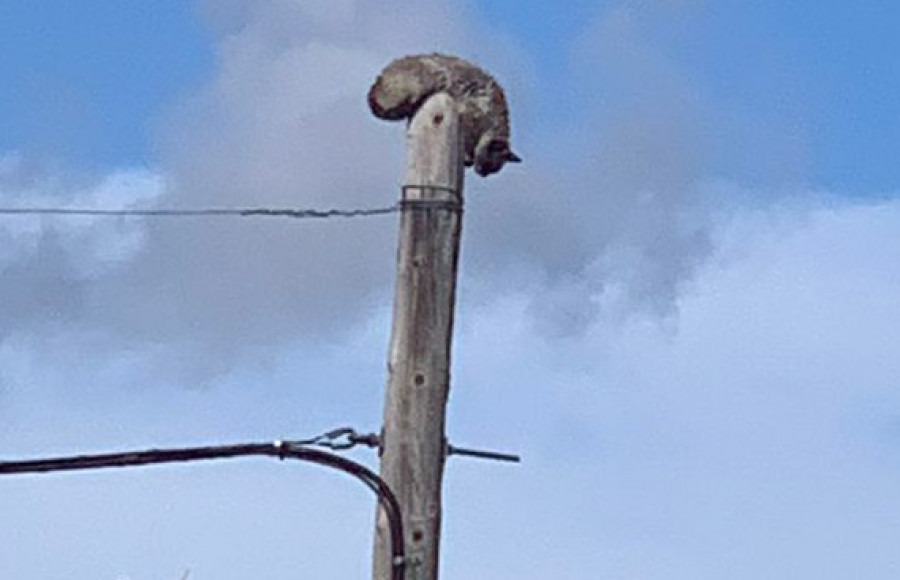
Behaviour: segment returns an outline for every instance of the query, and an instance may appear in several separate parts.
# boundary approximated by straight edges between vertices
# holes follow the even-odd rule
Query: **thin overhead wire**
[[[458,199],[459,191],[439,185],[403,185],[401,201],[390,206],[371,208],[337,209],[293,208],[124,208],[118,209],[96,208],[48,207],[0,207],[0,216],[49,216],[72,217],[139,217],[162,218],[234,217],[280,217],[296,219],[354,218],[384,215],[405,211],[440,209],[462,212],[462,202]],[[456,197],[449,199],[410,199],[408,192],[415,190],[436,190],[451,194]]]
[[[181,217],[281,217],[297,219],[317,218],[322,219],[341,217],[346,218],[365,217],[390,214],[400,211],[399,203],[388,207],[353,209],[324,209],[270,208],[213,208],[187,209],[170,208],[148,209],[102,209],[80,208],[43,207],[0,208],[0,215],[11,216],[57,216],[80,217],[151,217],[158,218]]]

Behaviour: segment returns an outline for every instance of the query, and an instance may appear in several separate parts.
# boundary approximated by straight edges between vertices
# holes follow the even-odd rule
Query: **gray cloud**
[[[242,1],[200,3],[200,12],[214,33],[217,58],[215,74],[205,86],[182,99],[158,125],[159,172],[165,179],[165,192],[154,200],[161,205],[193,207],[221,206],[348,207],[386,206],[394,203],[402,157],[402,128],[372,121],[363,97],[377,69],[398,53],[452,46],[458,37],[457,22],[443,3],[433,2],[411,7],[397,3],[375,7],[363,2],[301,2],[281,0],[263,3]],[[143,239],[141,250],[113,269],[98,268],[81,276],[71,270],[79,252],[63,243],[57,233],[67,231],[62,221],[34,234],[38,241],[5,269],[4,298],[17,317],[6,317],[4,333],[30,329],[27,320],[46,319],[105,332],[117,346],[168,344],[196,361],[208,361],[212,368],[233,365],[233,356],[299,336],[332,337],[364,319],[374,293],[388,294],[393,275],[395,224],[391,217],[340,223],[265,221],[146,222],[138,225]],[[28,178],[18,161],[15,176],[5,171],[5,201],[22,201],[23,181]],[[44,178],[42,198],[52,205],[64,199]],[[34,191],[28,191],[24,203],[35,203]],[[125,188],[120,193],[125,200],[136,193]],[[84,194],[72,203],[87,205]]]
[[[571,87],[561,87],[581,94],[567,111],[570,122],[561,124],[560,132],[546,139],[559,149],[543,150],[535,142],[528,169],[498,184],[501,193],[487,197],[488,211],[471,219],[492,222],[480,228],[486,234],[474,242],[481,248],[493,247],[496,261],[512,256],[530,263],[543,273],[545,290],[535,297],[533,310],[543,327],[565,334],[581,332],[602,309],[646,310],[663,316],[674,312],[681,286],[692,277],[696,267],[711,252],[709,207],[700,185],[716,169],[711,159],[713,147],[706,132],[707,118],[716,116],[716,106],[705,99],[695,79],[657,52],[641,28],[641,12],[623,9],[604,14],[578,41]]]
[[[402,154],[402,127],[382,125],[372,120],[363,101],[368,85],[383,63],[397,53],[456,43],[456,20],[439,1],[412,8],[395,3],[375,7],[363,2],[201,2],[202,13],[215,32],[219,60],[215,79],[171,113],[160,131],[161,160],[171,187],[166,203],[181,205],[249,205],[303,207],[382,207],[394,203]],[[359,322],[375,304],[372,297],[388,295],[394,272],[395,221],[389,217],[338,223],[264,223],[148,226],[147,249],[124,276],[105,288],[107,296],[128,292],[145,307],[125,314],[132,331],[151,340],[178,338],[212,346],[216,355],[230,355],[303,335],[334,336]]]
[[[60,219],[51,217],[33,218],[21,216],[5,216],[0,227],[0,271],[3,281],[0,285],[0,341],[18,332],[30,333],[56,330],[102,314],[104,305],[92,303],[92,294],[133,257],[143,242],[140,224],[133,221],[108,222],[96,218]],[[115,208],[152,199],[158,195],[162,187],[159,179],[151,173],[140,171],[115,172],[99,180],[83,178],[48,178],[45,170],[19,156],[8,155],[0,159],[0,196],[5,206],[20,207],[34,206],[91,207]]]
[[[719,235],[732,240],[717,261],[698,271],[695,290],[682,299],[680,333],[671,336],[654,325],[631,320],[609,342],[606,325],[596,324],[578,339],[563,343],[535,334],[526,320],[524,298],[505,295],[466,319],[458,344],[450,422],[454,443],[521,452],[525,462],[512,466],[455,459],[447,465],[442,560],[446,576],[477,579],[611,577],[661,579],[890,577],[900,562],[897,551],[900,463],[897,441],[900,317],[900,264],[887,249],[900,243],[900,202],[747,213]],[[177,578],[187,566],[203,578],[289,577],[300,569],[305,577],[359,577],[367,572],[373,501],[356,482],[313,467],[259,460],[200,466],[2,480],[0,505],[10,524],[0,529],[0,576],[15,578]],[[72,391],[72,379],[121,362],[95,358],[30,356],[0,346],[0,369],[13,387],[0,408],[0,448],[24,456],[121,448],[248,440],[313,431],[340,421],[371,425],[381,403],[371,379],[383,372],[384,313],[339,349],[315,344],[262,371],[246,369],[210,394],[175,387],[112,389],[133,373],[110,367],[100,381]],[[266,381],[265,395],[246,386]]]
[[[725,123],[719,106],[703,95],[699,81],[657,52],[642,24],[654,14],[645,7],[608,10],[577,42],[571,79],[559,90],[578,94],[554,131],[539,134],[516,133],[528,162],[486,182],[470,178],[464,270],[478,301],[530,281],[533,297],[530,311],[540,330],[557,336],[578,335],[601,313],[644,311],[666,316],[675,312],[680,290],[711,251],[709,210],[701,182],[718,171]],[[156,202],[169,206],[369,207],[393,204],[402,162],[402,127],[372,120],[362,97],[378,68],[398,54],[439,49],[474,56],[509,80],[511,101],[534,104],[532,83],[540,81],[532,66],[509,42],[494,49],[449,3],[371,4],[356,1],[320,2],[230,0],[201,2],[199,11],[213,33],[217,57],[215,74],[205,85],[173,106],[157,131],[160,168],[166,189]],[[168,344],[211,369],[233,366],[233,358],[302,336],[337,337],[389,299],[394,269],[395,224],[391,217],[335,223],[267,221],[147,222],[141,225],[141,249],[116,265],[82,278],[65,272],[75,252],[58,252],[59,242],[45,235],[43,250],[28,259],[42,263],[6,289],[18,297],[32,284],[41,286],[65,321],[104,331],[119,344]],[[36,305],[7,297],[27,318]]]
[[[740,158],[793,150],[792,137],[748,130],[686,70],[664,56],[648,32],[655,8],[641,3],[602,15],[575,50],[571,87],[587,106],[560,114],[572,120],[547,133],[518,132],[527,164],[486,182],[470,179],[465,243],[463,307],[450,422],[455,443],[518,451],[526,458],[520,467],[452,462],[447,474],[444,562],[446,575],[469,578],[625,577],[680,578],[889,577],[897,568],[897,419],[898,265],[889,251],[900,237],[897,204],[751,216],[725,233],[727,255],[708,260],[723,226],[714,215],[727,189],[707,182],[742,167]],[[389,219],[340,223],[210,222],[6,221],[0,231],[0,340],[0,442],[11,454],[36,455],[304,434],[341,422],[377,426],[383,358],[396,229]],[[428,26],[418,38],[399,34],[406,18],[448,17],[443,47],[481,54],[501,78],[516,76],[506,48],[493,54],[455,29],[453,11],[433,4],[411,8],[348,2],[256,2],[225,0],[202,5],[222,58],[215,78],[171,112],[160,130],[160,174],[125,173],[89,182],[50,177],[11,157],[0,159],[0,188],[5,202],[93,205],[377,205],[394,200],[402,159],[402,128],[370,120],[360,97],[373,71],[397,53],[432,48]],[[367,571],[372,499],[351,483],[311,469],[242,462],[214,467],[7,480],[0,498],[10,522],[0,533],[0,577],[177,577],[188,567],[199,577],[357,577]],[[193,373],[232,370],[213,396],[155,383],[174,360]],[[682,323],[676,336],[631,319],[613,330],[597,317],[647,311],[668,316],[678,308]],[[511,77],[513,103],[528,102],[528,82]],[[311,342],[285,356],[275,348],[299,337]],[[358,332],[332,349],[325,341],[350,328]],[[68,335],[48,340],[47,323]]]
[[[778,189],[796,181],[802,168],[799,136],[790,130],[782,131],[762,123],[766,115],[753,111],[750,121],[737,103],[713,97],[700,76],[671,57],[666,41],[674,29],[691,29],[702,9],[692,3],[623,2],[603,12],[573,44],[570,75],[566,84],[557,87],[560,97],[552,114],[559,120],[558,127],[540,135],[519,135],[527,164],[486,185],[474,184],[476,208],[469,213],[469,261],[484,275],[514,276],[527,263],[526,271],[542,280],[530,308],[541,329],[559,335],[579,334],[600,314],[618,318],[642,312],[667,318],[676,314],[680,294],[713,250],[712,232],[717,210],[728,203],[722,187],[709,187],[709,182],[723,176]],[[794,173],[782,171],[784,165],[794,168]]]

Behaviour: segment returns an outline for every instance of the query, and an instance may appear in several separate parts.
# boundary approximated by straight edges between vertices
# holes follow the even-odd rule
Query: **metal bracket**
[[[455,455],[481,459],[518,463],[521,462],[521,457],[517,455],[497,452],[471,449],[454,446],[448,443],[446,447],[446,452],[447,456]]]
[[[381,451],[381,443],[382,435],[374,433],[363,434],[356,432],[352,427],[340,427],[312,439],[293,443],[318,446],[337,451],[348,450],[356,446],[361,445]],[[519,455],[491,451],[471,449],[455,446],[445,441],[445,455],[448,457],[453,455],[480,459],[518,463],[522,461]]]

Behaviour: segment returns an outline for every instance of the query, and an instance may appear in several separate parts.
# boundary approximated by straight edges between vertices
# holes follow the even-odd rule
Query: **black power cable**
[[[306,446],[316,440],[310,440],[305,442],[285,441],[201,447],[163,449],[30,460],[0,462],[0,475],[23,474],[136,466],[163,463],[220,459],[251,456],[268,456],[283,459],[289,458],[316,463],[340,470],[359,479],[376,494],[388,520],[391,538],[392,580],[403,580],[405,575],[405,554],[402,518],[399,503],[388,485],[375,473],[363,465],[340,456]]]

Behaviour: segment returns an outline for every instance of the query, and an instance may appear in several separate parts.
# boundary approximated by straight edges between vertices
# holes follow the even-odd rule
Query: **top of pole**
[[[407,153],[407,163],[404,187],[404,201],[423,199],[422,185],[432,189],[430,198],[435,201],[442,200],[462,204],[463,158],[461,127],[458,110],[454,99],[446,93],[439,93],[428,98],[411,120],[406,133]]]

